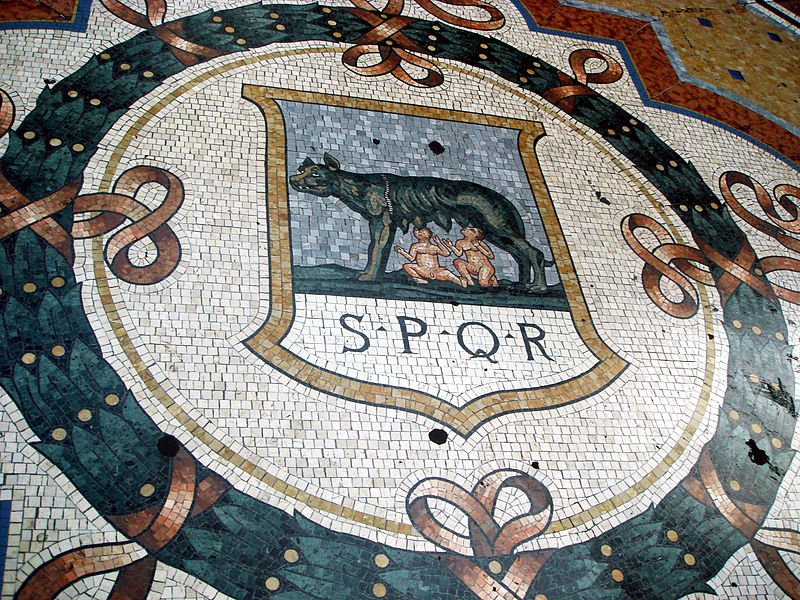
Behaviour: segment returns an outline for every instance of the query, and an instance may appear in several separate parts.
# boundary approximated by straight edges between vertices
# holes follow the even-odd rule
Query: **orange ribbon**
[[[137,546],[132,542],[87,546],[62,553],[37,568],[25,581],[15,596],[16,600],[53,600],[63,590],[83,578],[102,573],[121,570],[109,600],[142,600],[147,596],[155,569],[155,559],[151,556],[137,559]],[[173,460],[170,487],[161,507],[155,506],[132,515],[108,517],[112,523],[152,554],[161,549],[178,534],[187,518],[198,515],[215,503],[230,486],[216,474],[209,475],[198,485],[196,481],[195,461],[182,447]]]
[[[133,25],[150,31],[157,37],[169,45],[176,57],[185,65],[190,66],[198,63],[203,58],[211,58],[222,55],[220,51],[188,41],[183,37],[181,21],[164,24],[164,19],[166,12],[166,0],[145,0],[146,8],[146,15],[136,11],[116,0],[100,0],[106,9],[119,18]]]
[[[29,227],[59,251],[71,265],[74,261],[73,238],[84,239],[108,233],[128,219],[133,222],[111,236],[105,248],[104,255],[116,277],[133,284],[151,284],[162,280],[174,270],[180,259],[180,246],[177,236],[166,223],[176,212],[182,203],[184,195],[182,182],[169,172],[155,167],[140,166],[127,170],[115,183],[113,193],[77,195],[82,184],[82,176],[42,199],[31,201],[22,194],[0,173],[0,202],[9,212],[0,217],[0,240],[25,228]],[[137,192],[146,183],[156,183],[166,189],[166,195],[161,205],[152,211],[134,198]],[[156,247],[156,259],[145,265],[134,265],[129,258],[130,247],[147,236]],[[71,204],[75,215],[100,212],[83,221],[75,221],[71,235],[51,217]],[[9,96],[0,89],[0,137],[6,134],[14,119],[14,106]]]
[[[586,84],[609,84],[617,81],[622,77],[623,71],[620,63],[607,54],[596,50],[588,49],[582,49],[572,52],[569,58],[569,63],[575,77],[571,77],[562,72],[558,73],[560,85],[549,90],[542,95],[544,99],[568,113],[572,113],[576,96],[597,94]],[[586,62],[591,59],[600,59],[606,64],[601,72],[586,72]]]
[[[546,528],[552,517],[552,500],[545,486],[527,474],[516,470],[499,470],[489,474],[470,491],[446,479],[434,477],[421,480],[410,490],[407,500],[407,510],[412,522],[425,538],[440,547],[461,556],[445,556],[442,561],[481,598],[523,598],[540,567],[550,555],[550,551],[522,553],[515,557],[505,574],[499,581],[466,556],[497,557],[512,554],[516,548],[540,535]],[[501,526],[495,519],[496,504],[500,491],[507,488],[515,489],[526,495],[530,509]],[[430,505],[432,499],[443,501],[465,515],[468,521],[469,536],[465,536],[441,524],[433,514]],[[502,592],[497,592],[498,583]]]
[[[342,58],[343,64],[357,74],[370,77],[390,74],[407,85],[418,87],[435,87],[444,81],[440,68],[427,59],[416,55],[427,51],[402,33],[402,28],[419,20],[402,15],[405,0],[389,0],[381,12],[367,0],[351,0],[355,7],[347,10],[373,27],[353,42],[354,46],[345,51]],[[439,7],[430,0],[413,0],[422,8],[434,16],[447,23],[466,28],[478,30],[493,30],[502,27],[506,20],[498,9],[482,0],[441,0],[444,4],[477,8],[484,10],[489,18],[483,21],[468,19],[454,15]],[[359,65],[360,58],[376,53],[381,60],[371,65]],[[405,63],[424,71],[424,75],[415,77],[406,70]]]

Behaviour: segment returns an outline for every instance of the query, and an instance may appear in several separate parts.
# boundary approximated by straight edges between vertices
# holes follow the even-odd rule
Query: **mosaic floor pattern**
[[[800,492],[796,460],[795,343],[800,337],[800,154],[797,52],[792,3],[662,5],[651,1],[409,0],[260,4],[101,0],[94,3],[9,3],[2,7],[3,80],[0,93],[0,561],[3,600],[255,599],[584,600],[743,598],[800,600]]]

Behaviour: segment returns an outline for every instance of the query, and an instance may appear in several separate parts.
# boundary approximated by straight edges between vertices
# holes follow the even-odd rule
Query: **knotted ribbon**
[[[616,82],[622,77],[623,71],[620,63],[607,54],[593,49],[579,49],[570,54],[569,63],[574,75],[574,79],[559,70],[558,76],[560,85],[552,88],[542,95],[544,99],[571,115],[574,108],[575,97],[582,95],[596,95],[596,92],[589,88],[587,84],[607,84]],[[601,72],[587,72],[586,63],[591,59],[600,59],[606,64]]]
[[[426,49],[409,39],[401,30],[405,27],[420,20],[400,14],[404,7],[404,0],[389,0],[380,12],[369,0],[351,0],[355,7],[347,10],[373,27],[354,41],[354,46],[345,51],[342,58],[343,64],[357,74],[370,77],[390,74],[407,85],[418,87],[433,87],[443,83],[443,75],[439,67],[429,60],[414,53],[427,53]],[[504,25],[505,19],[500,11],[483,0],[440,0],[447,5],[478,8],[486,12],[489,18],[483,21],[468,19],[450,13],[428,0],[414,0],[420,7],[446,23],[475,30],[496,30]],[[359,65],[359,59],[371,54],[378,54],[380,61],[370,65]],[[415,77],[406,70],[405,63],[425,71],[423,76]]]
[[[43,198],[32,202],[21,193],[0,173],[0,204],[9,211],[0,217],[0,240],[28,226],[62,254],[71,265],[74,261],[73,238],[84,239],[106,234],[127,220],[132,222],[112,235],[103,251],[113,273],[122,280],[136,284],[152,284],[162,280],[174,270],[180,259],[180,245],[176,235],[166,222],[174,215],[182,203],[184,195],[182,182],[168,171],[154,167],[140,166],[130,169],[122,174],[115,184],[112,193],[77,195],[82,185],[81,174],[65,186]],[[149,183],[158,184],[166,190],[165,199],[153,212],[134,197],[142,186]],[[146,265],[134,265],[129,258],[131,247],[143,238],[149,238],[156,248],[156,258]],[[9,96],[0,89],[0,137],[6,134],[14,119],[14,106]],[[72,235],[51,216],[71,205],[75,216],[90,215],[88,219],[74,222]]]
[[[81,579],[98,574],[119,570],[119,574],[108,600],[144,600],[149,592],[155,567],[153,555],[175,537],[188,518],[198,515],[214,504],[230,486],[216,474],[209,475],[198,484],[196,480],[195,460],[181,447],[173,460],[169,489],[160,507],[156,505],[134,514],[108,517],[112,523],[134,541],[86,546],[59,554],[37,568],[26,580],[16,594],[15,600],[54,600],[60,592]],[[149,554],[140,558],[142,546]]]
[[[480,597],[488,600],[494,598],[523,598],[539,569],[552,552],[524,552],[514,557],[504,575],[498,561],[490,574],[468,557],[502,557],[512,554],[517,547],[537,537],[546,529],[552,517],[552,500],[545,486],[524,472],[506,469],[492,472],[480,481],[471,492],[451,481],[437,477],[427,478],[419,482],[410,490],[407,500],[407,510],[412,522],[424,537],[441,548],[457,554],[444,556],[442,561]],[[501,525],[495,518],[497,500],[501,491],[508,488],[523,492],[529,503],[528,510]],[[441,524],[433,514],[430,504],[431,499],[443,500],[467,518],[469,535],[465,536]],[[501,581],[495,578],[503,574]]]

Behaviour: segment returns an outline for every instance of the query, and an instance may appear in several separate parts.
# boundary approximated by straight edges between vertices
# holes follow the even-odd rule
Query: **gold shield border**
[[[244,342],[249,349],[271,366],[307,387],[353,401],[422,414],[444,424],[466,438],[491,418],[513,412],[551,409],[578,401],[597,393],[620,375],[629,365],[601,340],[592,321],[554,208],[535,154],[535,144],[545,133],[541,123],[510,118],[320,93],[298,91],[244,84],[241,96],[257,105],[266,120],[267,132],[266,158],[270,289],[270,306],[266,322]],[[285,123],[277,100],[295,101],[501,127],[519,131],[519,149],[542,219],[568,301],[570,314],[580,337],[597,359],[597,363],[584,373],[552,385],[495,392],[475,398],[460,408],[432,395],[404,387],[377,384],[338,374],[308,362],[281,345],[294,320],[294,307],[287,177]]]

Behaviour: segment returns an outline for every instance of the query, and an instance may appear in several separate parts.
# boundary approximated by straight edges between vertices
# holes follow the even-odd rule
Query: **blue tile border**
[[[8,535],[9,531],[11,507],[11,500],[1,500],[0,503],[0,585],[2,583],[4,572]]]

